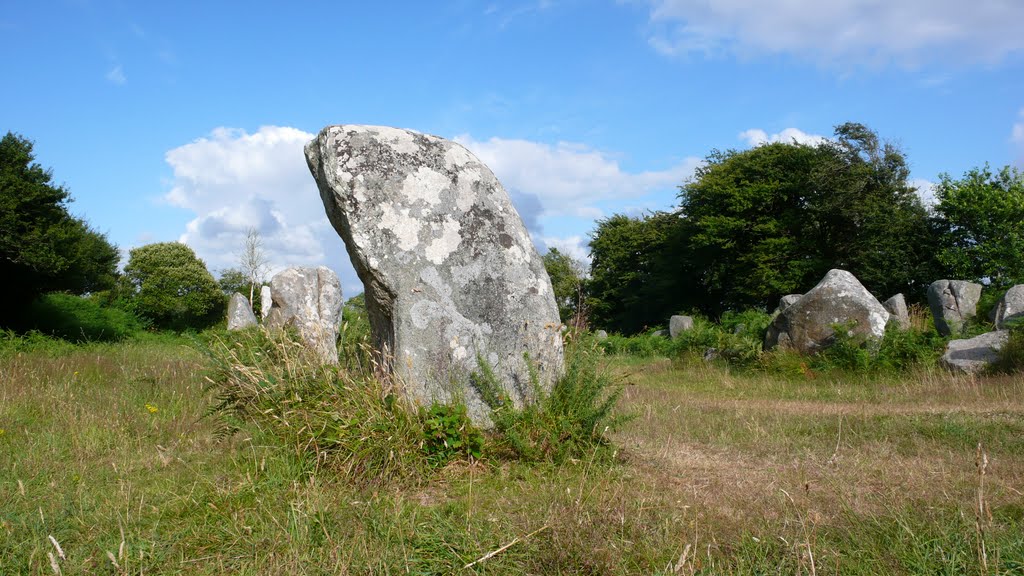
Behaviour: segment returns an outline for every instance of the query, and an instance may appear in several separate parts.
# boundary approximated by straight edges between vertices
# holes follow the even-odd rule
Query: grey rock
[[[669,337],[670,335],[669,330],[660,329],[655,331],[650,335],[657,337]]]
[[[1024,285],[1015,285],[1008,290],[1000,300],[995,309],[994,320],[997,329],[1007,328],[1011,321],[1024,321]]]
[[[948,369],[967,373],[976,373],[984,370],[998,360],[999,352],[1008,340],[1009,330],[1001,330],[983,334],[969,339],[953,340],[948,343],[945,352],[939,362]]]
[[[780,313],[800,299],[804,294],[789,294],[784,296],[780,299],[779,303],[775,312]]]
[[[324,363],[336,364],[338,360],[336,344],[342,309],[342,293],[339,279],[331,269],[321,266],[316,268],[308,267],[292,267],[284,270],[273,277],[270,282],[271,306],[265,321],[267,328],[282,328],[286,326],[293,326],[307,345]]]
[[[720,358],[720,353],[718,349],[713,347],[709,347],[704,350],[702,357],[705,362],[711,362]]]
[[[771,323],[766,334],[765,349],[781,346],[792,348],[802,353],[813,353],[830,345],[834,340],[835,334],[832,326],[836,324],[851,324],[850,336],[859,335],[866,338],[880,340],[883,336],[890,315],[874,296],[870,294],[852,274],[843,270],[833,269],[812,289],[780,313]]]
[[[326,127],[305,148],[307,163],[317,183],[329,219],[345,243],[355,269],[363,283],[375,347],[383,353],[385,367],[398,376],[407,396],[416,403],[464,401],[474,422],[488,426],[490,411],[470,375],[479,370],[479,359],[491,366],[504,395],[516,406],[522,406],[535,396],[528,363],[534,364],[539,386],[548,390],[563,369],[563,349],[558,310],[545,267],[509,197],[490,169],[461,145],[441,138],[389,127],[343,125]]]
[[[669,336],[674,339],[681,335],[681,333],[690,330],[694,327],[694,321],[691,316],[677,315],[670,316],[669,327]]]
[[[608,337],[608,333],[604,330],[597,330],[599,331],[595,332],[595,337],[599,340],[606,340]]]
[[[976,315],[977,305],[981,295],[982,288],[980,284],[959,280],[943,280],[934,281],[928,288],[928,302],[938,332],[945,337],[959,332],[966,321]]]
[[[898,328],[902,330],[906,330],[910,328],[910,321],[908,308],[903,293],[898,293],[882,303],[885,308],[891,315],[890,321],[895,323]]]
[[[227,330],[238,330],[257,325],[257,322],[248,299],[240,293],[235,293],[229,298],[227,317]]]
[[[265,321],[272,307],[272,295],[270,286],[266,285],[261,287],[260,295],[261,297],[261,319]]]

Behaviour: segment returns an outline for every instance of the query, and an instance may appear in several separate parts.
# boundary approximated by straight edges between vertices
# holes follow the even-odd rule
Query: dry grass
[[[926,370],[909,376],[875,379],[828,374],[789,379],[731,373],[719,367],[654,360],[615,360],[613,368],[627,385],[622,407],[637,416],[615,436],[621,449],[616,464],[584,457],[561,465],[456,461],[421,485],[359,487],[325,470],[311,472],[286,444],[257,430],[245,430],[230,442],[216,442],[213,423],[200,417],[211,401],[202,394],[202,358],[185,347],[164,344],[85,348],[66,354],[32,353],[0,357],[0,564],[1,574],[266,574],[461,573],[484,574],[878,574],[883,573],[1020,574],[1024,566],[1024,377],[969,379]]]

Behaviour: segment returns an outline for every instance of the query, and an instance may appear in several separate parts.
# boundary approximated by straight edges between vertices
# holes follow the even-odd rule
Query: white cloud
[[[995,62],[1024,50],[1024,34],[1020,34],[1020,24],[1024,19],[1024,3],[1016,0],[900,0],[878,1],[850,0],[764,0],[757,2],[733,0],[647,0],[651,7],[650,20],[653,30],[649,40],[654,48],[666,54],[702,53],[708,55],[731,53],[743,55],[754,53],[789,54],[821,62],[849,62],[875,64],[895,63],[912,66],[928,62]]]
[[[115,65],[112,69],[108,71],[105,77],[110,82],[116,85],[122,85],[126,83],[127,79],[124,73],[123,69],[121,65]]]
[[[738,137],[752,147],[768,143],[791,143],[795,142],[799,144],[814,145],[820,144],[828,140],[824,136],[806,133],[796,128],[787,128],[777,133],[769,135],[765,130],[755,128],[741,132]]]
[[[306,166],[302,148],[314,135],[294,128],[267,126],[251,134],[242,130],[218,127],[208,135],[167,152],[166,160],[173,170],[173,181],[163,201],[195,213],[179,240],[191,246],[213,271],[236,266],[247,230],[252,226],[260,232],[273,269],[277,270],[290,265],[328,265],[340,273],[346,295],[362,289],[345,252],[343,243],[328,221],[316,185]],[[597,205],[629,198],[642,200],[646,194],[673,188],[690,176],[700,161],[693,157],[663,171],[626,172],[611,155],[577,144],[562,143],[555,145],[495,138],[480,142],[467,135],[456,138],[493,170],[508,192],[539,246],[554,246],[586,262],[586,239],[580,236],[559,237],[559,230],[540,231],[540,216],[571,216],[588,219],[604,215]]]
[[[173,170],[173,185],[163,198],[172,205],[192,211],[195,215],[179,239],[193,248],[213,272],[238,265],[238,253],[242,249],[247,230],[252,227],[260,232],[272,269],[276,271],[291,265],[329,265],[341,275],[345,294],[363,290],[345,253],[342,241],[328,221],[315,183],[305,163],[302,146],[315,135],[294,128],[267,126],[252,134],[237,129],[217,128],[209,135],[169,151],[165,158]]]
[[[466,134],[454,138],[469,149],[491,168],[497,177],[512,194],[526,194],[538,197],[544,216],[571,216],[588,219],[598,218],[604,215],[598,205],[601,201],[641,197],[652,192],[678,186],[692,174],[701,161],[696,158],[688,158],[674,166],[662,171],[626,172],[612,156],[583,145],[563,142],[553,145],[523,140],[492,138],[479,142]]]
[[[926,179],[912,179],[909,184],[917,190],[917,194],[926,208],[933,208],[937,203],[936,194],[936,184]]]
[[[560,252],[568,255],[580,263],[584,270],[589,270],[591,259],[588,245],[589,239],[579,235],[575,235],[567,237],[547,236],[540,238],[541,246],[537,247],[543,252],[551,248],[555,248]]]

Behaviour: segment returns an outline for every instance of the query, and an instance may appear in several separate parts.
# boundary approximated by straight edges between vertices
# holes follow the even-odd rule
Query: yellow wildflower
[[[153,414],[159,411],[158,410],[157,406],[147,403],[146,405],[145,403],[145,408],[152,414]]]

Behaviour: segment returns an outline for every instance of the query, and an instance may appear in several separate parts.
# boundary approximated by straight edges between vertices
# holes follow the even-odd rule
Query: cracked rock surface
[[[375,347],[384,353],[387,367],[398,377],[408,396],[419,405],[456,400],[465,402],[472,420],[487,425],[490,411],[481,394],[498,393],[518,407],[533,397],[528,360],[535,365],[540,386],[548,389],[562,369],[563,355],[559,314],[544,265],[509,197],[490,169],[460,144],[437,137],[389,127],[343,125],[326,127],[305,147],[306,160],[319,188],[328,217],[343,240],[364,287]],[[479,370],[478,358],[492,367],[502,389],[491,392],[469,376]]]

